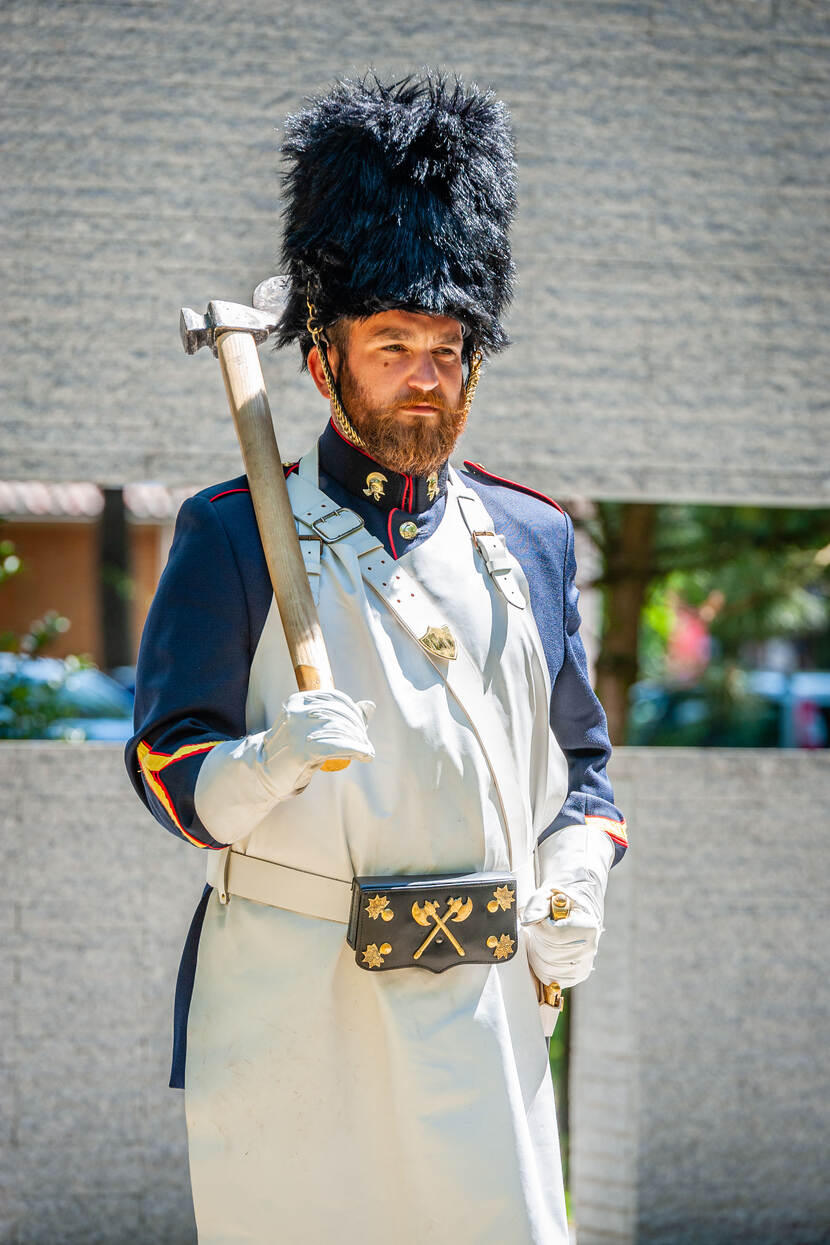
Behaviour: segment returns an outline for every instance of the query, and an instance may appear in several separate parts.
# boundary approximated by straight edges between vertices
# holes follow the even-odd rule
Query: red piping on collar
[[[368,459],[376,465],[380,465],[372,457],[359,447],[355,445],[345,437],[336,424],[332,416],[330,419],[330,425],[340,439],[353,450],[359,453]]]
[[[387,529],[390,544],[393,557],[396,561],[398,557],[392,533],[392,518],[397,508],[393,508],[389,513]]]
[[[519,491],[543,501],[551,505],[564,514],[563,508],[553,499],[530,487],[497,475],[484,468],[480,463],[464,460],[463,465],[467,468],[479,473],[496,482],[505,484]]]

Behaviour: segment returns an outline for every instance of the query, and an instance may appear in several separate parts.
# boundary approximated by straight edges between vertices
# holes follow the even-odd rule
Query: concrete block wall
[[[277,264],[279,210],[276,147],[282,117],[335,75],[375,64],[384,73],[441,63],[495,88],[511,107],[518,141],[520,208],[514,240],[520,281],[509,325],[515,345],[491,367],[480,388],[463,451],[556,496],[813,504],[830,501],[827,418],[828,356],[830,9],[816,0],[471,0],[371,3],[366,0],[321,0],[306,14],[287,0],[248,0],[230,7],[215,0],[86,0],[8,0],[0,9],[3,132],[0,229],[4,299],[15,329],[0,340],[0,396],[4,417],[0,477],[125,481],[148,478],[201,485],[236,474],[240,464],[216,366],[209,357],[185,358],[177,336],[178,307],[218,297],[242,299]],[[291,358],[262,351],[285,457],[305,449],[326,417],[322,401]]]
[[[187,1169],[182,1094],[168,1089],[173,989],[180,950],[203,884],[205,860],[156,825],[132,793],[117,745],[0,744],[0,839],[8,866],[2,921],[0,1012],[3,1033],[0,1156],[0,1243],[11,1245],[189,1245],[196,1239]]]
[[[618,801],[629,817],[633,848],[612,878],[597,971],[575,992],[572,1035],[571,1180],[579,1245],[782,1245],[820,1245],[830,1224],[825,1141],[830,1127],[830,1060],[825,1036],[830,1022],[830,1000],[821,920],[828,907],[830,841],[821,810],[830,805],[830,757],[824,753],[618,749],[611,770]],[[116,745],[0,744],[0,822],[6,883],[0,989],[3,1100],[0,1139],[0,1242],[7,1245],[189,1245],[194,1239],[181,1093],[167,1089],[173,988],[178,957],[202,885],[204,857],[158,828],[130,789]]]
[[[579,1245],[737,1245],[817,1245],[830,1239],[830,1191],[827,1140],[830,1129],[830,1054],[825,1038],[830,1020],[823,928],[830,905],[830,840],[826,812],[830,788],[830,755],[805,752],[628,748],[615,752],[612,775],[617,800],[628,816],[633,848],[609,883],[606,925],[595,972],[574,994],[571,1096],[571,1181]]]

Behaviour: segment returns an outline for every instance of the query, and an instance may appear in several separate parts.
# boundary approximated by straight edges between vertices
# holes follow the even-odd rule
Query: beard
[[[464,386],[460,391],[458,405],[452,407],[436,392],[407,391],[391,405],[378,406],[372,403],[369,393],[353,374],[344,357],[338,376],[341,397],[347,416],[364,443],[367,452],[381,465],[401,474],[426,476],[443,465],[449,457],[466,423]],[[437,413],[433,416],[400,415],[400,410],[410,406],[431,406]]]

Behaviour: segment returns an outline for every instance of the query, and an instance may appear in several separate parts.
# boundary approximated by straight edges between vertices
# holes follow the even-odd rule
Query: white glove
[[[609,871],[614,858],[614,844],[604,831],[589,825],[573,825],[557,830],[538,846],[538,854],[542,884],[531,896],[520,915],[527,934],[529,963],[536,975],[545,985],[555,981],[562,987],[572,986],[586,979],[591,972],[603,926],[604,897]],[[551,897],[554,891],[563,892],[571,901],[571,911],[568,917],[555,921],[551,917]]]
[[[325,761],[336,758],[369,761],[376,755],[366,729],[376,705],[370,701],[354,701],[344,693],[336,690],[292,693],[271,729],[219,744],[208,753],[198,775],[194,795],[195,809],[204,826],[217,841],[228,844],[248,835],[274,805],[305,790],[314,773]]]
[[[355,759],[367,762],[374,758],[375,752],[367,733],[367,727],[376,706],[372,701],[354,701],[343,692],[333,691],[294,692],[284,704],[282,714],[273,727],[262,735],[264,762],[263,781],[272,787],[275,802],[301,792],[308,785],[315,770],[329,759]]]

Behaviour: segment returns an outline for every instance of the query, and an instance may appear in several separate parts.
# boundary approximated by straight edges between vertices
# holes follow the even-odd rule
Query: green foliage
[[[22,568],[21,560],[16,553],[14,543],[8,540],[2,540],[0,544],[0,585],[17,575]]]
[[[39,655],[57,636],[66,632],[69,628],[70,624],[68,619],[52,610],[45,613],[42,618],[33,620],[26,632],[21,635],[8,631],[0,632],[0,651],[13,652],[30,656]]]
[[[675,619],[675,611],[671,601],[671,591],[666,582],[655,581],[651,584],[647,592],[645,605],[641,615],[639,646],[639,678],[659,680],[663,673],[665,662],[665,656]]]
[[[554,1089],[557,1113],[557,1118],[564,1179],[567,1187],[569,1171],[569,1153],[568,1086],[569,1069],[570,991],[564,991],[563,996],[563,1008],[549,1042],[549,1059]],[[568,1195],[566,1186],[566,1199]]]
[[[76,715],[71,703],[62,697],[62,693],[69,675],[90,664],[76,657],[69,657],[57,665],[55,677],[48,680],[34,681],[15,673],[0,676],[0,739],[30,739],[50,737],[49,728],[57,721]]]
[[[601,589],[625,576],[640,575],[647,583],[646,602],[640,623],[639,678],[660,678],[674,614],[672,600],[675,596],[698,608],[710,603],[709,629],[724,665],[737,661],[742,644],[777,637],[826,635],[830,627],[830,510],[784,509],[756,506],[658,505],[653,547],[644,565],[620,565],[619,545],[624,503],[598,502],[595,518],[583,522],[603,557],[603,571],[596,583]],[[817,639],[816,652],[828,651]]]
[[[0,739],[27,739],[44,737],[51,724],[60,719],[72,716],[74,711],[61,694],[67,679],[74,671],[93,665],[88,658],[73,656],[60,663],[53,680],[36,681],[23,677],[17,669],[0,670]],[[56,637],[69,630],[69,620],[52,609],[30,623],[26,632],[20,634],[7,630],[0,632],[0,652],[12,653],[22,657],[39,656]],[[24,564],[12,542],[7,539],[0,542],[0,588],[25,570]]]
[[[115,594],[123,600],[128,601],[134,597],[135,587],[132,577],[126,572],[116,566],[103,566],[100,572],[101,583],[112,589]]]
[[[694,607],[715,600],[710,629],[725,662],[737,659],[742,644],[771,638],[822,632],[830,626],[830,573],[828,549],[830,538],[830,513],[826,510],[801,510],[752,507],[662,506],[654,556],[664,591],[672,590]]]
[[[44,613],[43,617],[32,621],[27,631],[20,635],[9,630],[0,632],[0,651],[24,654],[31,656],[39,654],[59,635],[64,634],[70,627],[70,621],[53,609]],[[5,539],[0,542],[0,587],[24,572],[25,566],[12,541]]]

